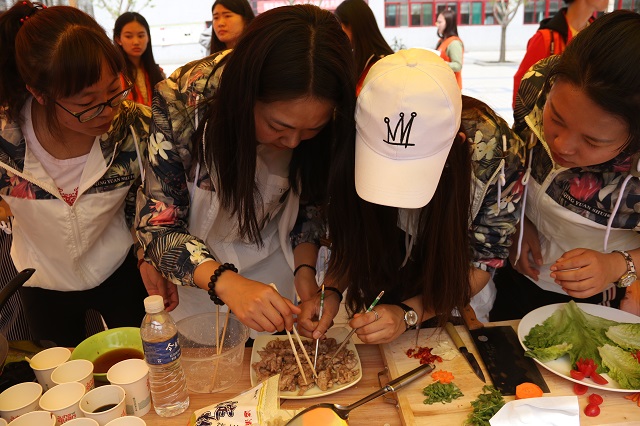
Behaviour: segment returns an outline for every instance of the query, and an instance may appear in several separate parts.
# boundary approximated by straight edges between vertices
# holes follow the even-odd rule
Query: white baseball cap
[[[383,58],[373,65],[368,73],[357,101],[355,117],[357,129],[355,159],[355,177],[356,191],[361,198],[373,203],[404,208],[423,208],[433,197],[452,144],[460,128],[462,104],[461,93],[452,70],[439,56],[425,49],[403,50]]]

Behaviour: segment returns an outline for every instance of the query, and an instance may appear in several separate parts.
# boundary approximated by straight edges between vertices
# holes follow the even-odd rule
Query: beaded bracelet
[[[309,264],[301,264],[297,266],[294,271],[293,273],[294,277],[300,269],[304,267],[306,267],[312,269],[315,275],[317,272],[317,271],[315,267]]]
[[[338,288],[329,286],[325,286],[324,288],[326,293],[327,289],[329,291],[335,292],[338,296],[339,297],[339,301],[342,302],[343,298],[343,294],[342,293]],[[321,287],[318,291],[319,294],[322,290]]]
[[[209,289],[208,293],[212,301],[217,305],[221,306],[225,304],[216,294],[215,289],[215,284],[222,273],[228,270],[230,270],[236,273],[239,271],[233,264],[229,263],[224,263],[219,266],[214,272],[212,276],[210,277],[210,281],[208,285]]]

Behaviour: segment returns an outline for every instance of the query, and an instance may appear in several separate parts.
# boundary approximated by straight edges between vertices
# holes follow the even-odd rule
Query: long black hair
[[[370,8],[364,0],[345,0],[336,8],[335,13],[341,23],[350,29],[352,37],[351,41],[356,62],[356,78],[360,76],[371,56],[381,57],[395,53],[388,44],[381,33],[373,13]]]
[[[152,44],[150,28],[148,23],[142,15],[136,12],[125,12],[117,18],[114,25],[113,34],[114,40],[119,39],[125,25],[131,22],[138,22],[144,27],[147,33],[148,41],[147,47],[141,56],[141,62],[144,69],[148,75],[152,89],[156,84],[164,79],[159,66],[155,61],[152,49]],[[124,58],[127,66],[126,70],[126,74],[131,82],[136,82],[137,70],[136,66],[131,61],[121,45],[116,43]]]
[[[232,12],[242,16],[244,21],[245,29],[255,17],[253,10],[247,0],[216,0],[211,9],[213,14],[216,5],[221,5]],[[225,42],[220,41],[212,27],[210,50],[210,54],[227,49]]]
[[[458,37],[457,25],[456,16],[455,12],[450,9],[446,9],[439,13],[439,15],[442,15],[445,20],[445,29],[443,34],[438,33],[439,40],[436,46],[437,49],[447,38],[454,36]]]
[[[333,152],[338,146],[354,144],[355,77],[354,66],[349,40],[332,13],[312,5],[295,5],[277,8],[260,14],[248,28],[234,50],[223,59],[224,68],[216,94],[209,102],[202,124],[194,136],[194,142],[200,151],[198,155],[217,174],[218,192],[223,207],[237,215],[240,235],[257,244],[261,244],[260,228],[256,216],[256,200],[257,187],[255,180],[257,142],[255,134],[254,107],[257,101],[266,103],[309,97],[331,101],[335,107],[331,121],[313,138],[302,142],[294,149],[289,167],[289,182],[292,190],[306,200],[321,203],[325,201],[329,166],[333,160]],[[206,148],[203,156],[201,138],[206,124]]]
[[[386,290],[385,303],[393,304],[420,294],[424,310],[434,310],[441,324],[447,321],[453,308],[462,308],[470,299],[471,253],[469,235],[471,176],[471,145],[458,135],[452,146],[435,192],[430,202],[419,211],[418,226],[408,262],[402,267],[406,253],[406,234],[398,226],[399,208],[378,205],[362,200],[356,193],[354,179],[355,145],[342,144],[332,164],[329,191],[328,221],[332,253],[329,263],[327,281],[348,284],[347,308],[350,313],[359,312],[374,299],[381,290]],[[473,100],[463,98],[463,107]]]

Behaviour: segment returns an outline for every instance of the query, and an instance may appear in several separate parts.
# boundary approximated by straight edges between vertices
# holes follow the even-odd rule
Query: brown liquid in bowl
[[[106,374],[107,372],[112,366],[121,361],[134,358],[140,359],[144,359],[143,353],[137,349],[127,348],[116,348],[101,355],[93,362],[94,366],[94,373],[102,374]]]

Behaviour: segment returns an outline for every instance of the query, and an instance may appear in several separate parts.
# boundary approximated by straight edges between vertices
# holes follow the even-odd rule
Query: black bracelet
[[[342,302],[343,298],[343,294],[342,293],[338,288],[329,286],[325,286],[324,288],[326,293],[327,289],[329,291],[335,292],[338,296],[339,297],[339,301]],[[322,290],[321,287],[318,291],[319,294]]]
[[[219,276],[225,271],[230,270],[236,273],[239,271],[233,264],[229,263],[224,263],[219,266],[214,272],[214,274],[210,277],[210,281],[208,285],[209,289],[208,293],[212,301],[217,305],[221,306],[225,304],[216,294],[215,289],[215,284]]]
[[[315,275],[317,272],[317,271],[315,267],[309,264],[301,264],[297,266],[294,271],[293,273],[294,277],[300,269],[304,267],[306,267],[312,269]]]

